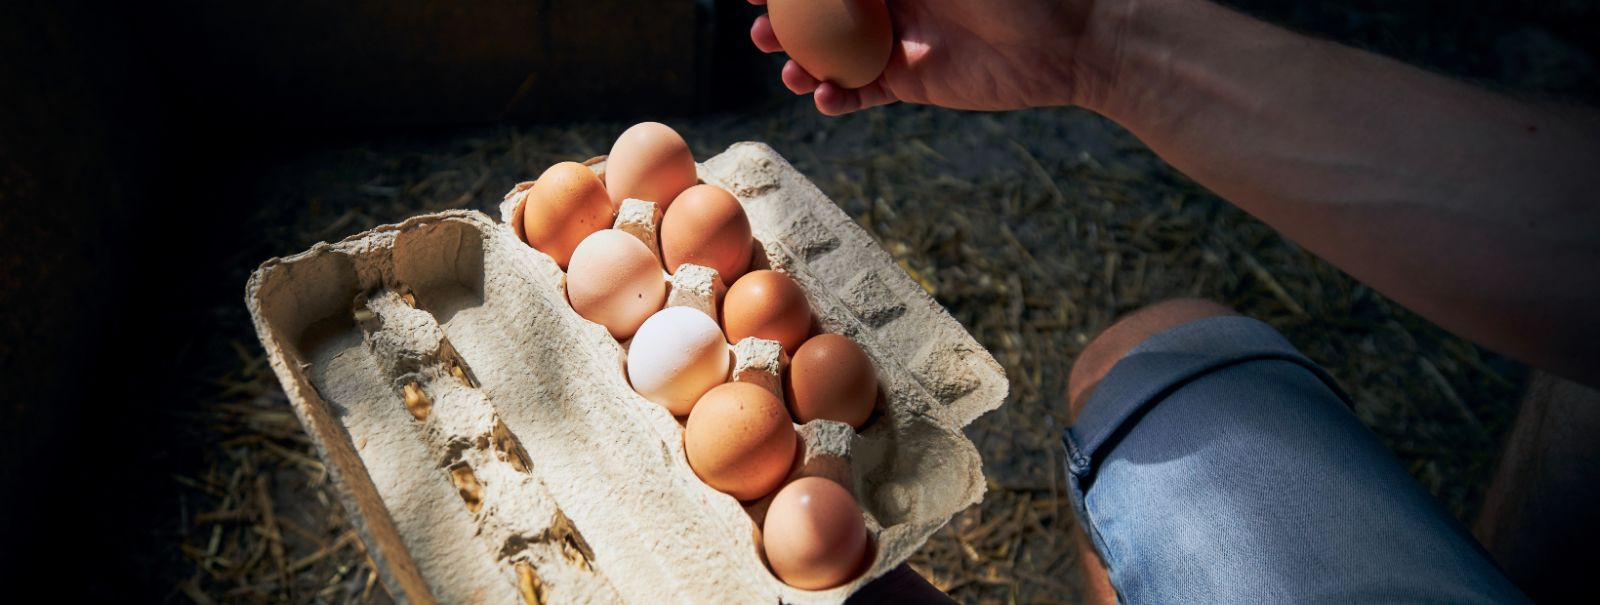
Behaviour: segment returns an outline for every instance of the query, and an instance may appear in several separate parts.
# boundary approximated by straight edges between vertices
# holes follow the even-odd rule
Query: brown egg
[[[684,444],[689,464],[699,478],[710,486],[743,501],[755,500],[770,493],[781,485],[791,469],[797,444],[797,435],[781,402],[768,390],[748,383],[730,382],[718,386],[705,393],[690,411],[684,434]]]
[[[861,570],[868,547],[868,538],[861,511],[849,491],[833,481],[822,477],[802,477],[784,486],[772,501],[762,525],[763,550],[775,575],[789,585],[806,590],[819,590],[835,587],[852,579]]]
[[[759,270],[745,274],[730,287],[724,298],[722,316],[724,331],[730,343],[736,344],[744,338],[753,336],[776,341],[792,356],[809,335],[811,322],[809,305],[801,288],[791,277],[772,270]]]
[[[667,294],[666,281],[656,258],[647,245],[632,235],[617,229],[605,229],[591,234],[581,242],[573,253],[569,265],[566,287],[569,302],[580,316],[605,326],[615,339],[624,340],[630,338],[647,318],[661,308]]]
[[[681,264],[691,263],[716,269],[725,287],[746,273],[751,261],[753,239],[750,224],[741,205],[733,195],[717,186],[702,184],[688,188],[673,201],[661,220],[660,237],[662,256],[669,273],[674,273]]]
[[[562,269],[566,269],[573,252],[586,237],[597,231],[611,227],[615,215],[606,190],[597,176],[587,167],[575,162],[562,162],[552,166],[544,172],[526,195],[523,212],[523,224],[528,244],[550,256]]]
[[[818,419],[839,421],[860,429],[872,413],[877,395],[877,381],[873,364],[861,347],[846,337],[836,334],[821,334],[806,340],[793,356],[785,381],[785,394],[791,413],[799,424]]]
[[[784,51],[811,75],[845,88],[858,88],[871,83],[883,72],[890,59],[894,39],[893,26],[884,0],[770,0],[767,4],[772,28]]]
[[[620,209],[622,202],[628,198],[655,202],[660,210],[665,211],[679,194],[697,182],[696,169],[691,151],[681,136],[668,126],[654,122],[644,122],[629,128],[615,142],[606,161],[606,185],[613,209]]]

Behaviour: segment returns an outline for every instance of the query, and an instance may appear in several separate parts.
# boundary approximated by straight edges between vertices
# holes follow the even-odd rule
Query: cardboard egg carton
[[[863,511],[874,549],[859,578],[835,589],[808,592],[784,585],[765,567],[758,541],[766,500],[744,505],[700,482],[686,462],[680,421],[631,390],[624,372],[625,348],[601,326],[578,317],[565,300],[563,273],[549,257],[521,242],[512,225],[469,210],[426,214],[262,264],[248,283],[246,300],[272,367],[316,446],[391,595],[400,603],[774,602],[839,603],[865,583],[903,562],[956,513],[981,499],[985,486],[978,452],[960,429],[1004,400],[1008,387],[999,365],[859,227],[765,144],[741,143],[699,166],[701,180],[730,190],[744,205],[758,243],[756,264],[786,272],[805,288],[819,331],[842,333],[862,345],[875,364],[882,392],[876,413],[863,430],[819,420],[798,428],[804,444],[792,474],[829,476],[852,489]],[[735,346],[735,377],[777,389],[784,359],[775,343],[751,339]],[[673,304],[714,305],[716,280],[691,275],[675,280]],[[653,230],[654,213],[629,211],[618,222],[640,237]],[[514,190],[501,210],[509,219],[520,196]]]

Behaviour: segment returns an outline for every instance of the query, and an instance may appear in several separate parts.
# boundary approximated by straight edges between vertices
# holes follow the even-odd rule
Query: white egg
[[[634,389],[647,399],[665,407],[676,416],[686,416],[701,396],[715,386],[726,382],[731,365],[729,347],[718,325],[703,312],[687,307],[669,307],[652,314],[639,328],[630,345],[626,365],[628,377]]]

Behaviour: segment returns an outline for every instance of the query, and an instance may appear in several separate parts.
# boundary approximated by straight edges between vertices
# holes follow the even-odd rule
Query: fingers
[[[829,116],[838,116],[853,112],[860,108],[861,102],[859,91],[844,89],[832,83],[824,83],[816,89],[814,96],[814,102],[819,112]]]
[[[876,107],[899,102],[899,97],[892,93],[881,78],[866,86],[857,90],[861,103],[860,109]]]
[[[807,72],[795,61],[789,59],[781,69],[781,79],[787,89],[798,96],[815,92],[814,101],[820,113],[831,116],[842,115],[863,109],[889,104],[898,100],[887,88],[881,79],[859,89],[848,90],[831,83],[822,82]],[[781,52],[782,49],[773,33],[768,17],[764,14],[753,23],[750,37],[758,49],[768,53]]]
[[[825,82],[818,87],[814,95],[814,102],[819,111],[825,115],[832,116],[839,116],[853,112],[862,108],[861,92],[857,90],[844,89],[834,84]]]
[[[755,46],[764,53],[775,53],[783,50],[772,28],[769,17],[765,14],[756,18],[749,33]]]
[[[800,95],[811,93],[818,88],[819,82],[802,68],[795,61],[791,60],[786,62],[781,72],[782,81],[789,90],[795,94]]]
[[[767,3],[766,0],[748,0],[749,3],[753,5],[764,5]]]
[[[838,116],[869,108],[893,103],[898,99],[886,88],[881,79],[866,86],[856,89],[844,89],[832,83],[824,82],[815,88],[814,101],[820,113],[830,116]]]

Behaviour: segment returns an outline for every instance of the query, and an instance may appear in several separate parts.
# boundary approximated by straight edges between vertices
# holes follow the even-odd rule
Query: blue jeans
[[[1106,566],[1123,603],[1516,603],[1527,602],[1465,530],[1405,472],[1392,454],[1351,414],[1333,380],[1264,323],[1243,317],[1212,317],[1177,326],[1147,339],[1122,358],[1095,389],[1076,424],[1065,431],[1070,491],[1079,517]]]

